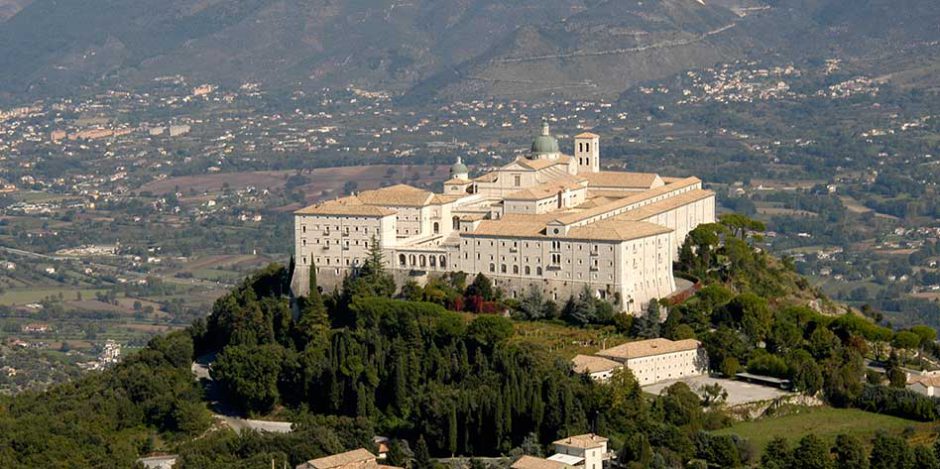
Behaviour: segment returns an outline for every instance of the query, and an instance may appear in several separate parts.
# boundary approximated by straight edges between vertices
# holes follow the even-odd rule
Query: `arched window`
[[[524,267],[524,271],[525,275],[530,275],[531,273],[530,265],[529,267],[528,265]]]
[[[425,267],[426,265],[426,259],[425,255],[421,255],[419,258],[421,267]]]
[[[536,275],[541,276],[542,274],[542,267],[538,266],[536,269]]]
[[[452,227],[454,230],[458,230],[459,228],[459,218],[458,216],[454,216],[453,218],[452,216]]]
[[[495,264],[491,263],[489,265],[489,271],[491,272],[495,272]]]
[[[441,257],[440,255],[440,260],[439,264],[441,268],[445,268],[446,266],[446,257],[442,255]]]
[[[519,272],[519,266],[517,265],[513,265],[513,274],[518,274]]]
[[[505,264],[501,264],[500,269],[501,273],[507,273],[507,266]]]
[[[434,222],[433,225],[433,233],[435,234],[439,234],[440,232],[440,227],[438,222]]]
[[[410,256],[410,264],[411,266],[415,266],[417,264],[417,260],[415,255],[413,254],[411,255]]]
[[[428,257],[429,265],[431,267],[436,267],[436,256],[432,256],[434,255]]]

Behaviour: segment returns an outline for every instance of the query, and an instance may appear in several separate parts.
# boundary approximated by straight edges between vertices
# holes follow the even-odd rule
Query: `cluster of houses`
[[[592,433],[566,437],[553,442],[554,454],[546,458],[527,455],[522,456],[511,465],[511,469],[604,469],[615,456],[608,448],[608,439]],[[295,469],[398,469],[397,466],[382,465],[387,448],[380,443],[378,456],[363,448],[310,460],[296,466]]]

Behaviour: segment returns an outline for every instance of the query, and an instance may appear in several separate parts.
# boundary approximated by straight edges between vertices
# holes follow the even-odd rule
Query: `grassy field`
[[[591,354],[601,349],[615,346],[628,341],[625,337],[618,333],[611,327],[591,329],[577,328],[558,323],[546,322],[514,321],[516,334],[512,340],[524,343],[532,343],[571,358],[578,354]]]
[[[827,407],[804,408],[804,407],[793,408],[793,412],[786,415],[764,418],[749,422],[739,423],[731,427],[713,432],[717,434],[736,434],[746,438],[753,443],[755,448],[762,453],[764,448],[770,440],[777,436],[784,436],[793,444],[806,434],[814,433],[831,444],[839,434],[847,434],[857,437],[866,443],[879,429],[895,434],[901,434],[908,428],[913,428],[914,434],[911,438],[912,443],[925,444],[935,439],[934,424],[925,423],[853,409],[839,409]]]
[[[84,299],[91,299],[95,298],[96,293],[105,291],[106,290],[86,289],[56,288],[36,288],[34,289],[15,289],[6,291],[0,295],[0,305],[21,305],[38,302],[50,296],[56,296],[62,293],[64,299],[68,301],[76,299],[76,292],[80,291]]]

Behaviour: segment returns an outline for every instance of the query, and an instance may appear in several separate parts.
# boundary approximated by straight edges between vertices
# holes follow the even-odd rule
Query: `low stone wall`
[[[793,394],[766,401],[753,402],[734,406],[728,408],[729,414],[734,420],[741,421],[748,421],[772,415],[780,408],[786,406],[797,406],[810,407],[823,406],[824,402],[819,398],[802,394]]]

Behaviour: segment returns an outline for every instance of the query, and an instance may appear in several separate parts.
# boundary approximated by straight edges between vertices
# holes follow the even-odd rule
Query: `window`
[[[515,175],[514,176],[514,186],[518,187],[521,186],[521,176],[517,174]]]
[[[489,265],[489,271],[491,272],[495,272],[495,264],[491,263]]]

